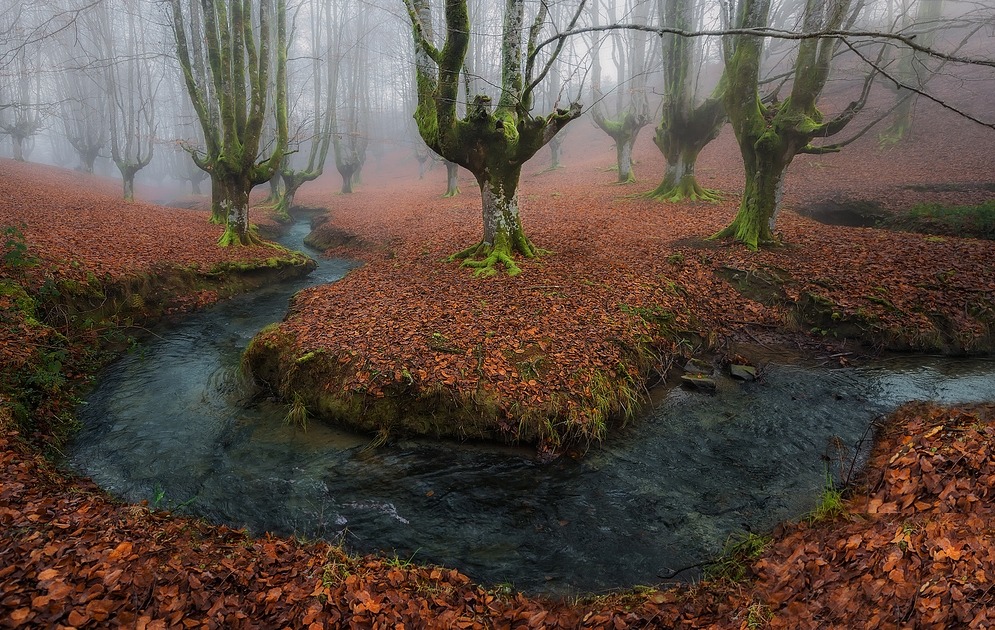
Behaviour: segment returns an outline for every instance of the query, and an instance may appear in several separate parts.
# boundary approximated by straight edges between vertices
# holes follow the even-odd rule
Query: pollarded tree
[[[739,145],[744,165],[746,182],[739,210],[731,224],[712,237],[717,238],[732,237],[752,249],[776,241],[773,230],[780,209],[786,170],[798,153],[820,153],[826,151],[810,145],[812,139],[829,137],[841,131],[864,105],[870,82],[866,81],[861,96],[834,118],[826,121],[816,104],[828,79],[837,39],[812,37],[801,40],[793,66],[793,81],[789,96],[782,101],[760,99],[759,87],[764,39],[752,34],[735,34],[727,38],[725,106]],[[807,33],[839,31],[852,19],[851,10],[852,0],[805,0],[802,30]],[[767,26],[773,0],[742,0],[738,6],[734,25],[742,29],[763,29]]]
[[[880,134],[881,144],[894,144],[907,138],[911,128],[912,114],[916,101],[916,94],[908,88],[924,89],[926,81],[935,75],[935,69],[929,67],[930,62],[935,65],[936,61],[924,54],[911,48],[905,47],[900,50],[895,69],[888,69],[891,76],[897,79],[897,83],[889,83],[896,93],[896,104],[892,119],[887,129]],[[901,33],[916,38],[918,43],[923,46],[931,47],[935,39],[936,31],[942,23],[943,0],[917,0],[914,16],[908,0],[902,0],[899,19],[902,23]]]
[[[43,128],[45,105],[42,101],[41,65],[43,61],[40,46],[23,45],[16,51],[0,78],[0,133],[8,135],[12,142],[14,160],[25,162],[34,145],[34,137]]]
[[[151,162],[154,154],[154,141],[157,129],[155,106],[161,75],[153,66],[151,50],[149,44],[151,36],[144,21],[136,14],[137,6],[123,6],[119,15],[113,15],[106,5],[97,7],[99,38],[104,60],[106,93],[110,102],[109,113],[111,156],[122,176],[124,200],[134,200],[134,180],[137,173]]]
[[[532,115],[532,92],[548,71],[547,63],[535,74],[534,63],[524,64],[525,53],[533,50],[547,15],[546,4],[541,4],[530,29],[526,27],[525,0],[506,0],[501,41],[502,64],[500,85],[501,94],[495,107],[490,97],[478,93],[462,118],[457,115],[460,78],[472,33],[466,0],[444,0],[445,36],[441,48],[434,43],[430,5],[427,0],[406,0],[416,48],[417,107],[415,117],[420,134],[430,148],[444,158],[469,170],[477,180],[482,196],[483,236],[480,242],[451,257],[485,275],[496,273],[496,266],[501,263],[510,276],[521,271],[512,257],[516,254],[529,258],[537,256],[537,250],[525,235],[519,212],[518,189],[522,165],[553,138],[562,127],[580,115],[581,109],[577,103],[546,115]]]
[[[703,38],[690,38],[671,33],[662,33],[664,86],[661,117],[655,131],[654,142],[663,155],[667,163],[663,180],[657,188],[647,193],[648,197],[662,201],[677,202],[687,199],[712,201],[717,200],[718,194],[701,186],[695,177],[695,166],[701,150],[718,135],[725,122],[725,112],[721,97],[726,82],[720,78],[709,97],[700,102],[696,100],[698,77],[698,69],[704,65],[707,40]],[[660,0],[661,25],[684,31],[691,31],[698,27],[706,13],[701,0]]]
[[[59,101],[59,112],[64,136],[79,157],[81,171],[93,174],[95,161],[107,144],[109,127],[107,119],[107,96],[100,78],[97,73],[76,68],[64,68],[55,79]]]
[[[632,167],[633,148],[639,133],[650,121],[646,84],[649,57],[648,38],[645,31],[613,31],[612,54],[617,82],[614,92],[614,98],[609,98],[602,92],[601,49],[602,42],[598,38],[592,51],[592,94],[594,102],[591,108],[592,117],[596,125],[614,140],[616,151],[617,183],[631,183],[636,180]],[[621,9],[626,13],[631,13],[638,23],[646,23],[648,15],[648,1],[636,0],[631,8],[626,2]],[[619,19],[617,2],[608,2],[608,23],[617,23]],[[593,6],[594,25],[598,26],[600,19],[600,6],[595,2]],[[614,114],[607,113],[607,104],[614,101]]]
[[[333,55],[333,35],[335,28],[332,1],[326,0],[322,2],[311,3],[306,17],[308,23],[306,48],[310,54],[295,55],[295,60],[300,60],[304,65],[299,76],[302,92],[311,97],[297,100],[291,114],[296,123],[295,132],[289,142],[296,147],[285,158],[279,173],[283,183],[283,191],[276,193],[276,215],[287,220],[297,192],[303,184],[316,179],[322,175],[330,146],[334,121],[335,93],[334,84],[336,80],[335,64],[330,60]]]
[[[286,81],[287,49],[286,0],[190,0],[185,7],[181,0],[171,0],[172,22],[178,56],[188,92],[204,134],[206,150],[193,158],[212,178],[212,220],[225,222],[226,229],[218,244],[222,246],[253,243],[259,239],[249,231],[248,200],[252,187],[269,181],[282,161],[288,135]],[[259,155],[269,101],[273,102],[277,138],[267,155]],[[275,75],[275,94],[270,91],[270,75]]]

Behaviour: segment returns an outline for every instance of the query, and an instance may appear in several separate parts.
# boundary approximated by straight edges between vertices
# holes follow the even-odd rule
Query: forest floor
[[[310,288],[297,296],[289,317],[248,355],[251,367],[287,399],[300,395],[310,408],[334,409],[362,399],[367,410],[360,428],[385,433],[410,431],[504,438],[536,443],[547,452],[602,439],[640,396],[642,384],[697,355],[721,366],[729,360],[748,361],[731,342],[804,347],[806,352],[845,357],[861,344],[866,351],[905,350],[959,354],[991,352],[995,346],[995,241],[825,224],[800,216],[811,209],[873,207],[886,216],[922,202],[978,204],[995,196],[991,157],[982,143],[970,142],[971,124],[939,112],[909,143],[881,151],[869,135],[837,155],[799,156],[788,172],[786,207],[776,226],[784,245],[755,253],[733,243],[705,240],[733,220],[743,183],[739,154],[729,128],[703,152],[696,171],[702,184],[725,194],[722,202],[667,204],[639,197],[662,179],[662,164],[647,128],[636,147],[638,184],[616,185],[611,140],[583,119],[566,136],[562,169],[548,172],[548,151],[526,167],[519,190],[524,229],[536,246],[552,253],[520,262],[522,275],[475,279],[471,271],[445,259],[480,240],[480,197],[474,180],[462,172],[463,195],[444,200],[445,176],[441,166],[419,181],[415,162],[394,154],[371,166],[364,186],[347,198],[338,194],[334,174],[299,193],[300,203],[331,210],[312,236],[336,255],[363,258],[368,263],[337,283]],[[419,414],[411,426],[394,414],[399,400],[408,408],[431,406],[438,420],[432,425]],[[465,418],[490,416],[483,427]],[[333,396],[320,391],[333,382]]]
[[[73,398],[92,371],[91,347],[107,329],[80,333],[80,317],[54,290],[97,301],[86,287],[128,286],[115,316],[123,327],[154,301],[157,318],[214,301],[226,288],[190,280],[161,296],[125,278],[156,285],[170,269],[204,275],[272,263],[286,254],[264,247],[230,251],[212,246],[221,229],[207,224],[205,212],[117,202],[115,185],[62,170],[2,162],[0,227],[24,226],[4,234],[0,427],[0,624],[13,627],[93,627],[113,624],[141,627],[797,627],[987,627],[995,615],[994,406],[953,409],[914,404],[898,411],[882,431],[864,475],[831,519],[783,524],[759,553],[726,562],[727,577],[692,586],[641,589],[618,595],[554,601],[490,590],[452,569],[417,566],[376,556],[354,557],[328,544],[261,536],[112,500],[91,483],[59,471],[36,445],[55,419],[71,416]],[[995,242],[823,225],[787,210],[778,221],[785,246],[753,254],[736,245],[702,241],[732,219],[743,177],[728,133],[707,148],[697,170],[703,184],[727,193],[723,203],[665,206],[629,195],[653,188],[662,173],[646,129],[637,152],[640,185],[613,186],[611,146],[580,121],[568,132],[562,170],[545,172],[543,159],[526,171],[520,190],[526,231],[549,254],[523,265],[523,275],[479,280],[444,257],[479,239],[479,198],[464,173],[464,195],[446,200],[441,167],[418,181],[416,164],[406,155],[389,155],[370,167],[357,194],[338,196],[331,176],[300,192],[301,204],[330,208],[330,225],[359,239],[344,251],[368,262],[336,284],[304,294],[336,322],[351,322],[340,339],[393,376],[401,355],[415,378],[459,381],[467,375],[424,350],[431,333],[483,347],[478,377],[525,401],[578,386],[570,374],[617,360],[617,347],[604,342],[639,331],[654,306],[665,306],[679,329],[695,333],[696,351],[722,350],[727,340],[794,344],[829,355],[857,340],[882,346],[991,352]],[[974,128],[937,114],[909,145],[881,151],[869,139],[837,155],[799,158],[787,180],[789,209],[831,200],[875,201],[891,211],[919,202],[978,203],[991,198],[992,161]],[[544,372],[542,385],[507,363],[529,338],[538,347],[555,341],[559,362]],[[816,321],[796,317],[807,296],[828,318]],[[764,281],[738,291],[726,278],[738,273]]]

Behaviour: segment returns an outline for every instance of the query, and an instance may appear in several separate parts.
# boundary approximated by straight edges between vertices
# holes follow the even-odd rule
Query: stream
[[[406,439],[369,449],[371,438],[311,422],[306,431],[284,424],[285,405],[254,399],[239,372],[240,353],[259,329],[284,317],[290,296],[305,286],[336,281],[356,263],[324,258],[310,277],[238,297],[191,316],[110,366],[78,413],[82,426],[70,450],[70,465],[117,497],[199,516],[252,531],[340,541],[353,552],[381,551],[404,560],[453,566],[485,584],[508,584],[525,592],[563,595],[658,583],[663,577],[694,578],[694,566],[719,552],[730,534],[744,530],[763,532],[782,520],[798,518],[814,507],[829,475],[846,477],[864,463],[871,443],[871,422],[908,400],[960,403],[995,399],[995,365],[992,361],[914,357],[886,360],[862,368],[828,369],[775,358],[763,366],[761,380],[748,384],[720,378],[715,395],[674,388],[640,418],[579,461],[565,457],[543,465],[525,448]],[[302,250],[308,222],[299,220],[282,239],[283,245]]]

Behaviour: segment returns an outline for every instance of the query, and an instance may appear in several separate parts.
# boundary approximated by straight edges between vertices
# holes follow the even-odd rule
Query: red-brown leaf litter
[[[656,187],[663,168],[646,129],[638,144],[635,185],[613,185],[611,144],[583,119],[567,130],[562,170],[546,171],[548,152],[527,166],[519,193],[528,236],[548,254],[523,263],[521,276],[480,279],[444,258],[480,239],[479,195],[469,175],[462,173],[463,195],[444,200],[445,169],[435,168],[421,181],[410,150],[371,158],[356,194],[340,195],[330,174],[300,191],[299,203],[328,209],[328,226],[354,238],[333,252],[367,261],[340,281],[300,293],[284,326],[295,334],[301,350],[350,350],[357,380],[376,386],[375,373],[469,391],[483,383],[507,402],[510,423],[516,406],[547,405],[554,393],[581,423],[589,373],[624,362],[624,347],[650,336],[663,364],[688,352],[637,314],[659,309],[673,314],[672,327],[695,337],[701,351],[724,352],[734,341],[853,351],[855,338],[881,346],[991,352],[993,334],[985,314],[995,299],[995,245],[993,241],[821,224],[792,211],[823,201],[874,200],[890,211],[918,202],[978,203],[992,197],[992,134],[924,105],[911,142],[881,151],[871,134],[833,156],[800,156],[789,172],[787,204],[777,226],[785,245],[752,253],[732,243],[702,240],[732,220],[743,178],[734,141],[727,132],[705,150],[697,170],[703,185],[725,192],[724,202],[668,205],[630,196]],[[626,628],[653,627],[780,628],[986,628],[995,623],[995,458],[995,405],[946,409],[924,404],[903,407],[884,425],[864,475],[847,492],[843,513],[829,520],[783,524],[759,559],[748,561],[744,578],[565,601],[506,594],[447,568],[417,566],[377,556],[352,557],[333,545],[262,536],[113,500],[91,483],[57,470],[19,418],[7,391],[0,391],[0,624],[6,627],[269,628]],[[214,245],[222,229],[208,224],[203,198],[197,211],[118,201],[116,183],[48,167],[1,161],[0,166],[0,226],[22,226],[27,253],[39,262],[3,267],[4,288],[16,281],[28,292],[0,291],[0,370],[5,388],[58,347],[67,378],[34,386],[33,414],[63,414],[86,369],[72,358],[97,339],[60,326],[60,313],[26,313],[25,300],[56,280],[112,282],[179,268],[204,272],[247,260],[261,264],[280,253],[269,247],[221,249]],[[170,302],[180,311],[215,298],[195,287]],[[824,326],[798,319],[801,303],[827,308]],[[535,372],[523,373],[517,356],[540,351],[550,359]],[[738,276],[755,279],[749,298],[728,281]],[[854,324],[833,338],[832,322]],[[253,221],[267,223],[264,210],[255,209]]]

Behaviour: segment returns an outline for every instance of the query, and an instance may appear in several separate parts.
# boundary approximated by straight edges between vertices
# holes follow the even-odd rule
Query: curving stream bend
[[[824,369],[780,363],[767,364],[762,381],[746,384],[721,380],[715,396],[673,388],[653,410],[579,462],[565,457],[546,465],[537,463],[526,449],[405,439],[369,450],[369,439],[312,422],[306,432],[284,425],[285,406],[251,400],[238,372],[240,353],[258,330],[284,315],[289,297],[304,286],[337,280],[354,265],[347,260],[322,260],[311,277],[238,297],[195,315],[111,366],[78,414],[83,426],[71,449],[70,465],[114,494],[132,502],[144,500],[250,530],[334,539],[359,552],[381,550],[404,558],[456,567],[484,583],[510,583],[521,590],[561,594],[655,583],[718,552],[730,533],[744,529],[762,532],[782,520],[799,517],[813,507],[831,469],[835,476],[860,466],[870,445],[868,426],[877,417],[912,399],[957,403],[995,399],[995,364],[982,360],[907,358],[858,369]],[[309,228],[299,221],[281,241],[298,250]]]

